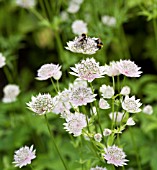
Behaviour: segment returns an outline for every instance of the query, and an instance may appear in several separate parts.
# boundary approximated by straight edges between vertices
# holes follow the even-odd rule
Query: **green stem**
[[[13,79],[9,70],[8,67],[4,66],[3,69],[6,77],[9,83],[12,83],[13,81]]]
[[[31,170],[35,170],[34,169],[31,164],[29,165]]]
[[[65,162],[64,161],[62,156],[59,150],[57,144],[56,146],[55,140],[53,136],[53,132],[52,134],[48,121],[46,114],[43,116],[45,116],[45,120],[47,125],[48,130],[52,139],[53,145],[54,145],[57,152],[63,165],[65,169],[65,170],[69,170],[68,169]]]
[[[54,82],[52,78],[50,78],[52,84],[56,92],[57,94],[58,92],[58,91]]]
[[[136,145],[136,143],[134,139],[134,136],[133,136],[131,128],[129,126],[129,130],[132,142],[136,155],[136,159],[138,167],[139,170],[142,170],[140,162],[138,149]]]

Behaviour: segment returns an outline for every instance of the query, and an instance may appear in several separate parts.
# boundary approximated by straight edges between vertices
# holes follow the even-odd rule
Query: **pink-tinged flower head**
[[[109,146],[103,150],[105,150],[104,158],[108,161],[107,162],[108,164],[112,164],[118,167],[119,166],[128,165],[125,163],[129,160],[125,159],[126,156],[122,149],[117,147],[118,146],[112,145],[114,146]]]
[[[117,63],[113,61],[112,63],[111,61],[109,65],[108,65],[103,66],[105,67],[105,74],[112,77],[115,76],[119,75],[120,73],[117,67]]]
[[[28,103],[26,103],[29,109],[38,114],[38,115],[42,115],[52,111],[52,108],[53,110],[55,104],[54,100],[51,96],[50,94],[38,94],[36,97],[32,96],[32,101],[31,101]]]
[[[58,80],[61,76],[61,70],[60,72],[61,66],[57,65],[50,63],[52,64],[45,64],[42,66],[41,67],[37,72],[38,72],[37,75],[38,77],[35,79],[40,80],[46,80],[53,77],[53,78]]]
[[[76,76],[77,76],[81,79],[83,80],[87,80],[88,82],[92,82],[95,78],[99,78],[103,77],[104,73],[105,75],[104,70],[104,66],[99,66],[99,63],[94,60],[96,59],[92,58],[87,58],[86,60],[82,60],[81,63],[77,64],[75,64],[75,67],[71,67],[71,69],[74,71],[69,73]]]
[[[135,100],[135,96],[133,96],[129,98],[129,96],[125,96],[124,102],[123,100],[122,103],[122,108],[128,112],[133,113],[137,113],[141,111],[141,109],[139,107],[143,104],[139,102],[141,100],[139,99]]]
[[[102,135],[100,133],[96,133],[94,136],[95,141],[100,142],[102,139]]]
[[[120,94],[125,95],[123,96],[128,95],[129,95],[131,90],[130,91],[130,87],[128,86],[124,86],[121,90]]]
[[[89,169],[91,170],[108,170],[104,167],[102,167],[97,166],[94,168]]]
[[[129,117],[126,123],[126,125],[131,126],[135,125],[135,122],[131,116],[130,119]]]
[[[0,68],[1,68],[6,65],[5,59],[6,60],[2,53],[0,53]]]
[[[82,133],[82,129],[87,126],[86,117],[85,115],[81,113],[75,112],[75,114],[68,114],[70,115],[66,118],[66,122],[68,123],[64,123],[64,127],[65,125],[64,129],[67,129],[65,130],[69,132],[69,133],[74,135],[75,136],[80,136]]]
[[[100,98],[99,103],[99,107],[102,109],[109,109],[110,107],[109,103],[105,100],[102,98]]]
[[[138,67],[133,61],[127,60],[119,60],[121,61],[117,62],[117,67],[120,73],[128,77],[140,77],[140,75],[142,72],[143,71],[139,71],[141,67]]]
[[[96,94],[93,94],[91,88],[83,87],[80,87],[72,89],[72,91],[70,95],[70,101],[73,106],[78,106],[87,105],[87,103],[90,103],[94,101],[95,100],[96,100],[95,98]]]
[[[35,154],[36,150],[33,151],[33,144],[30,148],[27,146],[23,147],[16,151],[15,150],[14,161],[15,167],[19,167],[20,168],[27,165],[27,164],[31,164],[31,160],[36,158]]]

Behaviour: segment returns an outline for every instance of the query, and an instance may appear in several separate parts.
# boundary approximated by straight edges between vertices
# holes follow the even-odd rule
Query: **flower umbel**
[[[121,61],[117,62],[117,67],[120,73],[128,77],[140,77],[140,75],[142,72],[143,71],[139,71],[141,67],[138,67],[133,61],[127,60],[119,60]]]
[[[143,109],[143,113],[150,115],[153,113],[153,107],[150,105],[146,105]]]
[[[89,169],[92,170],[108,170],[104,167],[105,168],[97,166],[94,168]]]
[[[129,160],[125,159],[126,156],[122,149],[117,147],[118,146],[112,145],[114,146],[108,146],[108,147],[103,150],[105,150],[105,154],[103,155],[105,159],[106,159],[108,164],[112,164],[116,166],[119,166],[128,165],[125,163]]]
[[[65,47],[66,49],[71,51],[72,52],[77,53],[81,53],[90,55],[96,53],[96,50],[97,52],[100,48],[101,50],[102,44],[102,43],[99,38],[95,38],[95,37],[92,38],[88,37],[84,34],[80,35],[82,36],[74,37],[76,38],[72,41],[67,42],[67,46],[69,47]]]
[[[141,111],[141,109],[139,107],[143,104],[139,102],[141,100],[139,99],[135,100],[135,96],[132,96],[130,99],[128,95],[127,95],[122,103],[122,108],[128,112],[133,113],[137,113]]]
[[[20,91],[19,86],[14,84],[9,84],[7,85],[3,88],[4,96],[2,100],[4,103],[8,103],[16,101],[16,97],[19,95]]]
[[[11,162],[15,164],[15,167],[19,167],[20,168],[27,165],[27,164],[31,164],[31,160],[36,158],[35,154],[36,150],[33,151],[33,144],[30,148],[27,146],[23,147],[16,151],[15,152],[14,158],[14,162]]]
[[[96,59],[92,58],[87,58],[86,60],[82,60],[81,63],[77,64],[75,64],[75,67],[71,67],[71,69],[74,71],[69,73],[76,76],[77,76],[81,79],[83,80],[87,80],[88,82],[92,82],[95,78],[99,78],[103,77],[104,73],[105,75],[104,70],[104,66],[99,66],[99,63],[94,60]]]
[[[36,72],[38,72],[37,75],[38,77],[35,79],[40,80],[46,80],[53,77],[55,79],[59,79],[61,75],[61,70],[60,72],[61,66],[57,65],[50,63],[52,64],[45,64],[41,66],[41,68]]]
[[[32,96],[32,101],[31,101],[28,103],[27,104],[28,108],[34,112],[40,115],[47,114],[45,113],[51,112],[54,107],[55,103],[53,99],[50,94],[38,94],[36,97]]]
[[[100,88],[100,92],[102,93],[103,98],[108,98],[106,99],[112,98],[113,94],[114,96],[114,91],[113,87],[112,87],[108,85],[107,87],[104,83]]]
[[[87,33],[88,32],[87,25],[84,21],[80,20],[77,20],[73,22],[72,25],[72,30],[74,34],[80,35],[84,33]]]
[[[80,87],[72,89],[72,91],[70,95],[70,102],[71,102],[73,106],[78,106],[87,105],[87,103],[90,103],[94,101],[95,100],[96,100],[95,98],[96,94],[93,94],[91,88],[83,87]]]
[[[75,114],[71,114],[66,118],[66,122],[68,123],[64,123],[64,127],[65,125],[64,129],[66,129],[66,132],[67,130],[70,134],[73,133],[75,137],[76,136],[80,136],[82,133],[82,129],[87,126],[86,117],[85,115],[81,113],[75,112]]]

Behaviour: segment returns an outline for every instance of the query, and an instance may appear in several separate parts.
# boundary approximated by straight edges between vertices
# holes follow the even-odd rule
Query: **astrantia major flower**
[[[97,166],[90,169],[91,170],[108,170],[104,167]]]
[[[34,7],[36,3],[35,0],[16,0],[16,4],[21,7],[24,8],[29,8]]]
[[[36,158],[35,154],[36,150],[33,150],[33,144],[30,148],[27,146],[23,147],[16,151],[15,152],[14,158],[14,162],[11,163],[15,164],[15,168],[16,167],[23,168],[21,167],[28,165],[26,164],[31,164],[31,160]]]
[[[70,114],[66,119],[66,123],[64,123],[64,127],[65,125],[64,130],[65,128],[67,132],[68,131],[69,133],[74,135],[75,136],[80,136],[82,133],[82,129],[87,126],[86,117],[85,115],[81,113],[75,112],[75,114]]]
[[[138,67],[133,61],[127,60],[119,60],[121,61],[117,62],[117,67],[120,73],[128,77],[140,77],[140,75],[142,72],[143,71],[139,71],[141,67]]]
[[[112,62],[111,61],[109,65],[105,65],[104,68],[105,66],[105,74],[112,77],[115,76],[119,75],[120,73],[117,67],[117,63],[113,61]]]
[[[100,88],[100,92],[102,93],[102,97],[105,98],[109,99],[110,97],[111,99],[114,94],[114,90],[113,87],[109,86],[110,85],[106,86],[104,83]]]
[[[84,33],[87,33],[88,31],[87,27],[87,23],[86,23],[82,20],[75,20],[72,24],[72,30],[74,34],[80,35]]]
[[[93,94],[92,90],[90,89],[92,88],[83,87],[79,87],[77,88],[73,88],[70,95],[70,101],[73,106],[78,106],[87,105],[87,103],[90,103],[94,101],[95,100],[96,100],[95,98],[96,94]]]
[[[101,50],[102,44],[102,43],[99,38],[94,38],[96,37],[92,38],[88,37],[84,34],[80,35],[82,36],[74,37],[76,38],[72,41],[67,42],[67,46],[69,47],[65,47],[66,49],[71,51],[72,52],[77,53],[81,53],[90,55],[96,53],[96,50],[97,52],[100,48]]]
[[[141,111],[140,106],[143,104],[139,102],[141,100],[139,99],[135,100],[135,96],[133,96],[129,98],[128,94],[127,97],[126,95],[124,101],[122,101],[122,108],[128,112],[133,113],[137,113]]]
[[[128,165],[125,163],[129,160],[125,159],[126,156],[122,149],[114,145],[112,146],[108,146],[108,147],[103,150],[105,150],[105,154],[103,155],[105,159],[106,159],[108,164],[112,164],[118,167],[119,166]]]
[[[5,67],[6,62],[4,61],[6,60],[2,53],[0,53],[0,67],[1,69],[4,65]]]
[[[80,8],[80,4],[72,1],[70,1],[67,11],[68,12],[73,14],[78,12]]]
[[[105,136],[109,136],[112,132],[110,129],[106,128],[103,130],[103,135]]]
[[[32,96],[32,101],[31,101],[28,103],[26,103],[29,109],[38,114],[38,115],[42,115],[52,111],[54,107],[55,103],[53,98],[52,98],[50,94],[38,94],[36,97]]]
[[[135,122],[131,116],[130,119],[129,117],[126,123],[126,125],[131,126],[135,125]]]
[[[95,78],[99,78],[103,77],[104,73],[105,75],[104,70],[104,66],[99,66],[99,63],[94,60],[96,59],[92,58],[87,58],[86,60],[82,60],[81,63],[75,64],[75,67],[71,67],[71,69],[74,71],[69,73],[76,76],[77,76],[81,79],[83,80],[87,80],[88,82],[92,82]]]
[[[120,94],[125,95],[129,95],[131,90],[130,91],[130,87],[128,86],[124,86],[121,90]]]
[[[16,99],[20,92],[19,86],[14,84],[9,84],[7,85],[3,88],[4,96],[2,100],[4,103],[8,103],[16,101]]]
[[[104,17],[103,15],[101,19],[103,24],[109,26],[115,26],[116,24],[116,18],[111,16],[104,15]]]
[[[52,64],[45,64],[41,66],[41,68],[36,72],[38,72],[37,75],[38,77],[35,79],[40,80],[46,80],[53,77],[53,78],[58,80],[61,76],[61,70],[60,72],[61,66],[57,65],[50,63]]]
[[[144,113],[150,115],[153,113],[153,107],[150,105],[146,105],[145,107],[144,105],[143,112]]]
[[[100,133],[96,133],[94,136],[95,141],[100,142],[102,139],[102,135]]]
[[[102,109],[109,109],[110,107],[109,103],[105,100],[102,98],[100,98],[99,103],[99,107]]]
[[[124,113],[122,112],[116,112],[112,113],[112,111],[109,115],[110,119],[115,121],[117,122],[121,122],[122,118],[124,117]],[[113,118],[114,118],[115,119],[113,119]]]

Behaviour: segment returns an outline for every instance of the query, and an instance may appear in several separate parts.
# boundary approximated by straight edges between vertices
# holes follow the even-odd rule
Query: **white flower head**
[[[94,38],[88,37],[84,34],[81,35],[77,37],[74,37],[76,38],[72,41],[67,42],[67,46],[69,47],[64,47],[68,50],[75,53],[81,53],[91,55],[95,53],[96,53],[96,51],[100,50],[103,45],[100,39],[98,38],[92,37]]]
[[[153,107],[150,105],[146,105],[145,107],[144,105],[143,112],[144,113],[150,115],[153,113]]]
[[[72,32],[77,35],[82,35],[80,34],[87,33],[88,32],[87,23],[86,23],[82,20],[75,20],[72,24]]]
[[[72,82],[74,83],[69,85],[70,87],[69,88],[71,89],[81,87],[87,87],[88,85],[86,80],[83,80],[79,78],[76,78],[74,82]]]
[[[100,133],[96,133],[94,136],[95,141],[100,142],[101,142],[102,138],[102,135]]]
[[[78,12],[80,8],[80,4],[72,1],[70,1],[67,11],[68,12],[73,14]]]
[[[112,132],[110,129],[106,128],[105,128],[103,132],[104,137],[105,136],[109,136]]]
[[[87,80],[88,82],[92,82],[95,78],[99,78],[103,77],[104,73],[105,75],[104,70],[104,66],[99,66],[99,63],[94,60],[96,59],[92,58],[87,58],[86,60],[82,60],[80,63],[76,64],[75,63],[75,67],[71,67],[71,71],[72,70],[74,71],[69,73],[76,76],[77,76],[81,79],[83,80]]]
[[[35,0],[16,0],[16,4],[21,7],[24,8],[30,8],[34,7],[36,3]]]
[[[107,87],[104,83],[100,88],[100,92],[102,93],[102,97],[105,98],[109,99],[113,97],[111,96],[114,96],[114,91],[113,87],[112,87],[108,85]]]
[[[15,164],[15,168],[16,167],[23,168],[21,167],[28,165],[26,164],[31,164],[31,160],[36,158],[35,152],[37,151],[35,150],[33,150],[33,144],[30,148],[27,146],[21,147],[19,150],[15,151],[14,158],[14,162],[11,163]]]
[[[0,68],[1,68],[6,65],[5,59],[6,60],[4,56],[3,57],[2,53],[0,53]]]
[[[116,112],[112,113],[112,111],[109,115],[109,116],[112,121],[114,117],[114,121],[119,122],[121,122],[122,118],[123,118],[124,114],[123,112]]]
[[[99,103],[99,107],[102,109],[109,109],[110,107],[109,103],[105,100],[102,98],[100,98]]]
[[[138,77],[142,76],[140,75],[142,72],[143,71],[139,71],[141,67],[138,67],[133,61],[127,60],[119,60],[121,61],[117,62],[117,67],[120,73],[128,77]]]
[[[91,106],[90,113],[92,115],[97,115],[97,110],[95,106],[93,106],[92,108]]]
[[[128,86],[124,86],[121,90],[120,94],[125,95],[129,95],[131,90],[130,91],[130,87]]]
[[[104,15],[104,17],[103,15],[101,19],[103,24],[109,26],[114,27],[116,24],[116,18],[111,16]]]
[[[104,167],[97,166],[90,169],[91,170],[108,170]]]
[[[37,75],[38,77],[35,79],[40,80],[46,80],[53,77],[53,78],[58,80],[61,76],[61,74],[62,74],[60,70],[61,68],[61,66],[57,65],[50,63],[52,64],[45,64],[41,66],[41,68],[36,72],[38,72]]]
[[[61,11],[60,16],[62,20],[63,21],[67,21],[69,18],[69,16],[67,12],[65,11]]]
[[[77,107],[78,106],[87,105],[87,103],[90,103],[94,101],[95,100],[96,100],[95,98],[96,94],[93,94],[91,88],[83,87],[79,87],[77,88],[73,88],[73,89],[70,95],[70,101],[72,105]]]
[[[112,62],[111,61],[109,65],[105,65],[104,68],[105,66],[105,74],[111,77],[119,75],[120,73],[117,67],[117,63],[113,61]]]
[[[80,4],[82,4],[84,0],[70,0],[73,2]]]
[[[14,84],[9,84],[7,85],[3,88],[4,96],[2,100],[4,103],[10,103],[16,101],[16,99],[20,92],[19,86]]]
[[[32,96],[32,101],[31,101],[28,103],[26,103],[29,109],[34,112],[38,114],[38,115],[42,115],[48,113],[48,112],[52,112],[52,108],[53,109],[55,104],[54,100],[51,96],[50,94],[41,94],[39,93],[36,97]]]
[[[105,154],[103,155],[105,159],[106,159],[108,164],[112,164],[118,167],[119,166],[128,165],[125,163],[129,160],[125,159],[126,156],[122,149],[114,145],[112,146],[108,146],[108,147],[103,150],[105,150]]]
[[[135,122],[131,116],[130,119],[129,117],[126,123],[126,125],[131,126],[135,125]]]
[[[87,126],[86,117],[85,115],[81,113],[75,112],[75,114],[72,114],[67,117],[66,120],[67,123],[64,123],[64,127],[65,125],[64,129],[67,129],[65,130],[69,132],[69,133],[74,135],[75,136],[80,136],[82,133],[82,129]]]
[[[139,99],[135,100],[135,96],[133,96],[129,98],[128,94],[127,97],[126,95],[124,101],[122,101],[122,108],[128,112],[133,113],[137,113],[141,111],[140,106],[143,104],[139,102],[141,100]]]

